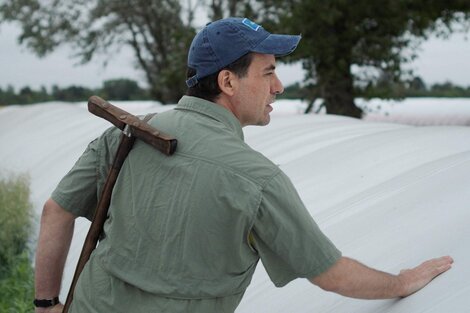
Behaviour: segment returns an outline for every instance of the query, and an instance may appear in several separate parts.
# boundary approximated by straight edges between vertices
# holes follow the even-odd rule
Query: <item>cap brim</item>
[[[300,35],[289,35],[271,34],[253,49],[252,48],[252,52],[267,54],[272,54],[278,57],[284,56],[290,54],[296,49],[301,37]]]

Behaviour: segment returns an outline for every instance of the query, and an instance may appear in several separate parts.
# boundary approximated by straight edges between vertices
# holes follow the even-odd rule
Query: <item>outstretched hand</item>
[[[438,258],[432,259],[424,262],[420,265],[414,268],[410,269],[406,269],[402,270],[398,276],[402,283],[404,288],[404,294],[401,296],[405,297],[411,295],[425,286],[432,280],[437,276],[450,269],[454,260],[449,256],[445,256]]]

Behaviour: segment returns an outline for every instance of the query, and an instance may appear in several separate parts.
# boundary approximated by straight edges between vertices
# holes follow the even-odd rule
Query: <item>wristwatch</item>
[[[44,308],[54,306],[58,304],[59,304],[59,297],[55,297],[52,299],[35,299],[33,303],[34,303],[35,307],[39,307]]]

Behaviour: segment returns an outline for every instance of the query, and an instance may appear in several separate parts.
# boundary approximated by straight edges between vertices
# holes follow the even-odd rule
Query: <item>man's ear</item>
[[[221,70],[218,75],[218,85],[219,87],[222,92],[229,96],[233,96],[238,85],[238,81],[237,79],[238,77],[232,72],[228,70]]]

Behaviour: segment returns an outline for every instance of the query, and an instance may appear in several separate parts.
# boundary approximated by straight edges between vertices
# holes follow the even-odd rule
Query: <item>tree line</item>
[[[92,95],[97,95],[105,99],[114,100],[121,100],[125,101],[132,100],[151,100],[152,98],[149,89],[140,87],[136,81],[128,79],[115,79],[104,81],[101,88],[91,88],[80,86],[59,87],[55,84],[49,92],[44,86],[36,90],[26,86],[16,91],[11,85],[4,89],[0,88],[0,105],[21,104],[28,104],[51,101],[60,101],[71,102],[86,101]]]
[[[466,31],[470,23],[470,0],[401,0],[370,1],[366,0],[347,1],[341,0],[131,0],[122,1],[110,0],[77,1],[73,0],[52,1],[30,0],[4,0],[0,5],[0,22],[16,22],[23,28],[18,41],[41,57],[64,45],[71,46],[82,63],[89,62],[96,54],[113,54],[122,46],[130,47],[134,53],[137,66],[145,75],[151,97],[164,103],[175,103],[186,90],[185,81],[187,50],[194,35],[201,27],[201,23],[194,18],[204,16],[210,21],[230,16],[246,16],[273,32],[297,34],[302,34],[303,39],[295,53],[280,60],[284,62],[301,62],[306,73],[303,85],[306,92],[305,98],[312,103],[318,98],[323,98],[328,113],[362,117],[362,110],[356,106],[354,100],[358,95],[356,85],[361,78],[351,68],[372,68],[389,76],[395,81],[402,81],[405,71],[402,66],[417,56],[417,46],[431,35],[445,37],[455,31]],[[368,84],[377,84],[377,78],[370,77]]]
[[[105,99],[112,101],[147,100],[153,100],[149,89],[140,87],[136,81],[128,79],[115,79],[105,81],[101,88],[90,88],[74,85],[62,88],[55,85],[49,92],[44,86],[36,90],[29,87],[24,87],[16,91],[11,85],[4,89],[0,88],[0,106],[4,105],[19,104],[30,104],[51,101],[78,102],[85,101],[92,95],[97,95]],[[373,84],[371,83],[364,87],[356,86],[355,94],[359,97],[368,99],[372,98],[395,99],[414,97],[470,97],[470,86],[466,87],[455,85],[450,82],[438,83],[427,86],[420,77],[416,77],[407,82],[395,82],[382,79]],[[307,100],[308,93],[308,89],[300,83],[296,83],[286,87],[283,94],[277,97],[280,99],[300,99]]]
[[[369,83],[364,86],[355,85],[354,92],[357,97],[369,99],[373,98],[390,99],[399,99],[415,97],[429,97],[470,98],[470,85],[467,87],[456,85],[449,81],[428,85],[419,77],[414,77],[413,79],[402,82],[392,81],[384,79],[380,79],[373,83]],[[283,94],[277,97],[283,99],[307,99],[308,95],[309,89],[304,86],[300,83],[296,83],[286,87]]]

